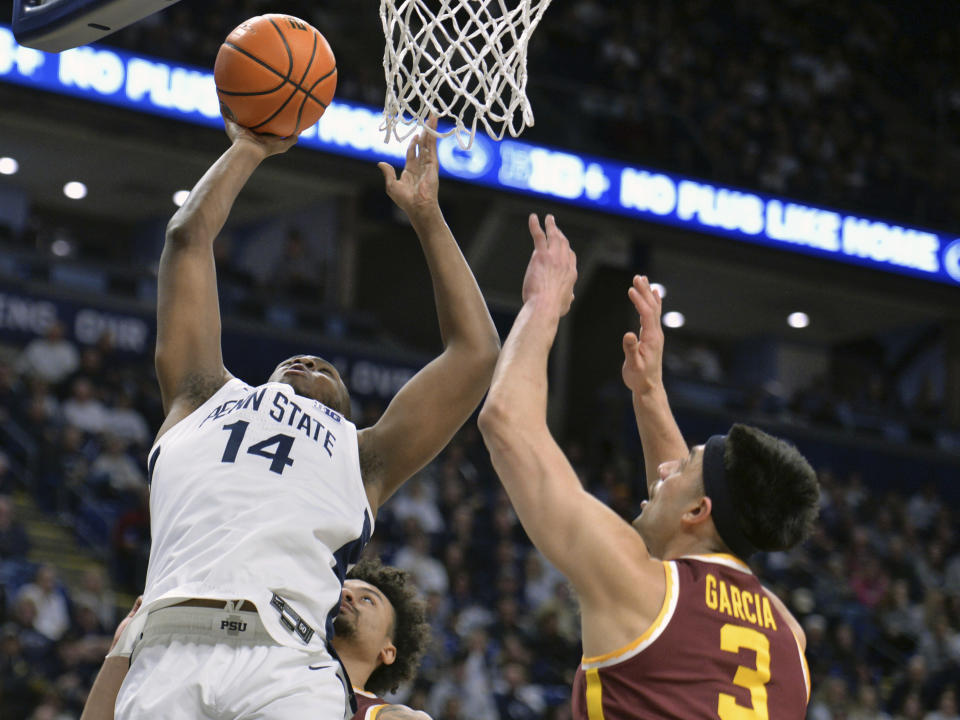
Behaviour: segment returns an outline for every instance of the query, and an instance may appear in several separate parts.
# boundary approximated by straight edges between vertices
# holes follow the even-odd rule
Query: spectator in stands
[[[846,680],[841,677],[833,676],[828,678],[821,686],[815,688],[808,711],[808,719],[813,720],[831,720],[846,717],[849,707],[848,689]]]
[[[64,402],[62,408],[65,422],[69,425],[90,434],[97,434],[103,430],[108,418],[106,409],[96,394],[95,387],[85,378],[77,378],[71,387],[71,394]]]
[[[924,716],[924,720],[960,720],[960,713],[958,713],[957,690],[953,687],[947,687],[941,693],[938,701],[936,710]]]
[[[149,427],[142,413],[134,407],[134,394],[128,390],[123,390],[117,395],[112,407],[108,408],[104,431],[130,443],[137,447],[138,451],[146,451],[152,440]]]
[[[149,515],[149,493],[144,489],[138,494],[136,504],[123,512],[117,519],[112,530],[111,541],[112,555],[115,567],[115,577],[119,586],[129,592],[137,593],[141,591],[145,584],[147,562],[149,557],[150,538]]]
[[[62,381],[63,395],[80,379],[86,380],[92,387],[102,390],[111,385],[111,370],[116,370],[107,367],[105,361],[104,354],[98,346],[86,346],[80,354],[80,363],[77,369]]]
[[[145,474],[128,454],[126,442],[120,437],[109,435],[105,438],[103,450],[90,467],[89,483],[98,489],[102,496],[119,499],[125,503],[142,491],[148,489]]]
[[[441,718],[451,699],[458,698],[460,706],[460,716],[474,720],[498,720],[499,716],[491,694],[488,672],[481,658],[462,649],[454,656],[451,667],[431,689],[427,698],[426,712],[434,718]]]
[[[21,593],[14,603],[12,615],[12,625],[16,628],[19,650],[22,655],[30,665],[33,672],[44,676],[49,674],[52,661],[53,642],[35,628],[37,617],[37,605],[32,598]]]
[[[34,674],[36,667],[29,657],[24,654],[20,639],[20,630],[16,624],[9,622],[0,627],[0,697],[3,705],[4,717],[17,718],[27,718],[37,700],[37,683]]]
[[[862,684],[859,689],[856,703],[851,707],[848,720],[891,720],[890,715],[882,711],[879,704],[879,696],[876,688],[869,684]]]
[[[15,490],[15,479],[12,472],[8,455],[0,449],[0,496],[9,494]],[[2,557],[2,551],[0,551],[0,557]]]
[[[430,535],[435,535],[444,531],[444,522],[439,510],[435,501],[435,491],[432,485],[422,472],[410,479],[392,500],[389,510],[393,517],[402,523],[412,518],[418,522],[422,530]]]
[[[114,593],[107,585],[106,574],[101,566],[95,566],[84,571],[81,582],[81,586],[73,592],[74,601],[76,606],[84,605],[92,610],[104,630],[108,630],[114,627],[116,623],[116,598]]]
[[[26,599],[32,601],[36,609],[36,616],[33,622],[33,627],[46,638],[52,641],[58,641],[69,628],[70,620],[68,605],[64,592],[58,583],[56,570],[52,565],[44,564],[37,569],[34,581],[21,588],[18,600]]]
[[[924,707],[928,705],[932,699],[933,688],[926,661],[923,655],[917,654],[909,658],[905,673],[894,686],[890,694],[888,702],[888,710],[896,715],[907,716],[921,714]]]
[[[500,720],[534,720],[542,716],[545,706],[541,690],[536,686],[529,683],[527,666],[518,662],[509,662],[502,668],[501,677],[495,688],[495,699],[499,713]]]
[[[46,426],[60,422],[60,403],[50,389],[49,384],[38,378],[28,378],[28,389],[19,408],[15,419],[19,422],[23,430],[33,437],[38,437]]]
[[[445,593],[449,585],[449,581],[443,564],[430,555],[428,537],[415,518],[411,518],[405,523],[407,544],[394,556],[392,564],[399,568],[410,572],[416,586],[426,593],[432,592]]]
[[[19,382],[19,379],[17,374],[9,363],[4,361],[0,361],[0,423],[9,419],[15,409],[21,404],[23,389]]]
[[[15,559],[20,560],[25,559],[30,548],[29,538],[23,525],[15,516],[13,503],[9,497],[0,495],[0,560],[6,560]]]
[[[56,320],[49,327],[44,337],[33,340],[24,349],[17,362],[17,370],[24,375],[38,378],[54,386],[66,378],[78,368],[80,360],[79,354],[74,344],[64,336],[64,325]]]

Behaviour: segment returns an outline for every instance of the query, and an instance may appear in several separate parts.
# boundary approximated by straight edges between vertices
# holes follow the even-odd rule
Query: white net
[[[493,138],[500,140],[508,130],[514,138],[535,121],[526,95],[528,42],[551,0],[381,0],[380,11],[386,42],[383,64],[386,84],[383,130],[388,140],[391,135],[402,141],[425,124],[430,115],[454,121],[455,127],[438,135],[455,134],[460,147],[469,149],[479,125]]]

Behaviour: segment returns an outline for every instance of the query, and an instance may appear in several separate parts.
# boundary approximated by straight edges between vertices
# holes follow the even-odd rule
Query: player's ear
[[[381,664],[390,666],[395,662],[397,651],[395,646],[390,641],[380,650],[379,657]]]
[[[712,506],[712,502],[710,498],[704,495],[700,495],[690,502],[682,516],[682,521],[689,525],[697,525],[704,522],[711,517]]]

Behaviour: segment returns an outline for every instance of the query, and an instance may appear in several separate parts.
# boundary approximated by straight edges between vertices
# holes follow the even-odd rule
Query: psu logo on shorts
[[[239,617],[231,617],[221,621],[220,626],[220,630],[226,630],[228,635],[233,636],[237,636],[240,632],[245,632],[248,626],[247,622],[242,621]]]

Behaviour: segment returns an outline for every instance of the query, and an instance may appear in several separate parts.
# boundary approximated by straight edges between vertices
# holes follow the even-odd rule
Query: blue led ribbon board
[[[569,151],[508,139],[498,142],[478,133],[470,151],[461,150],[454,137],[441,138],[437,148],[441,174],[470,184],[576,205],[580,207],[794,253],[952,285],[960,287],[960,239],[958,235],[902,225],[760,193]],[[0,25],[0,82],[7,82],[210,127],[223,127],[212,71],[98,46],[78,47],[54,56],[17,44],[11,31]],[[402,165],[406,146],[395,140],[385,141],[379,109],[337,100],[330,105],[320,122],[302,132],[298,147],[362,159]]]
[[[13,32],[19,44],[35,49],[53,53],[59,52],[94,42],[153,13],[175,4],[179,0],[14,0],[13,17]]]

